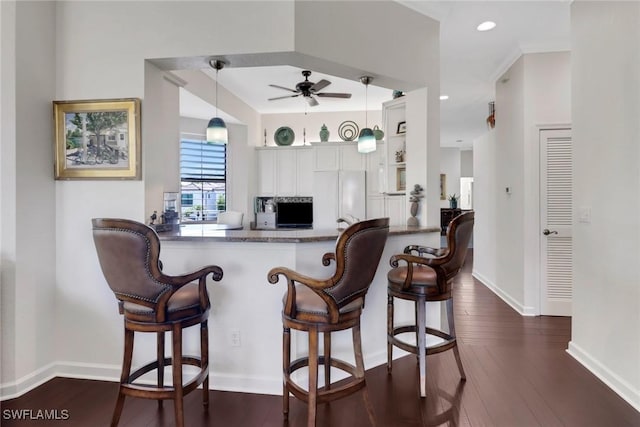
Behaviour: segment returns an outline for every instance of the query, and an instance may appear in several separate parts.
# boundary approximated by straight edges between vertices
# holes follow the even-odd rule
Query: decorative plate
[[[295,138],[295,134],[293,130],[288,127],[285,126],[278,128],[274,134],[274,139],[275,143],[279,146],[289,146],[294,142]]]
[[[351,121],[345,121],[340,124],[338,130],[338,134],[343,141],[354,141],[359,135],[359,127],[355,122]]]

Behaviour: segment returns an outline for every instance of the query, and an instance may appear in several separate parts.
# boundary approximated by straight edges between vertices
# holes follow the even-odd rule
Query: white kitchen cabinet
[[[313,189],[313,153],[310,147],[270,148],[259,148],[257,157],[258,161],[258,174],[259,178],[258,189],[258,196],[311,196]]]
[[[345,143],[338,146],[339,153],[340,167],[341,170],[355,170],[362,171],[366,170],[366,155],[358,152],[357,149],[357,143],[353,142]]]
[[[406,203],[404,195],[386,195],[372,195],[367,198],[367,218],[389,217],[390,221],[390,225],[405,225],[407,220],[406,211]]]
[[[405,225],[407,220],[406,209],[406,204],[407,206],[405,195],[385,195],[385,206],[386,214],[390,219],[390,225]]]
[[[296,162],[297,168],[296,177],[297,195],[302,196],[312,196],[314,186],[313,179],[313,167],[314,161],[313,150],[309,148],[296,149]]]
[[[297,187],[296,183],[297,179],[297,156],[296,149],[279,149],[276,151],[276,196],[296,196]]]
[[[258,169],[258,196],[276,196],[276,151],[272,149],[259,149],[257,153]]]
[[[315,157],[314,168],[317,171],[354,170],[366,170],[366,155],[362,154],[357,151],[357,142],[328,142],[318,144],[313,147]]]
[[[386,188],[385,181],[386,177],[384,143],[379,141],[378,140],[376,151],[364,155],[366,160],[367,184],[367,196],[378,195],[382,195]]]

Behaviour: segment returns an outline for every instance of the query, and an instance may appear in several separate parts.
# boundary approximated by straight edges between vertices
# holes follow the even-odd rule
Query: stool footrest
[[[351,378],[343,379],[335,384],[346,383],[336,387],[332,386],[330,390],[322,389],[318,389],[317,399],[317,403],[325,403],[348,395],[364,387],[366,378],[357,376],[357,371],[355,366],[347,362],[332,357],[330,360],[330,366],[341,370],[351,375]],[[302,357],[292,362],[289,366],[288,372],[285,375],[285,381],[291,393],[297,398],[308,403],[308,391],[304,389],[294,382],[289,376],[298,369],[309,366],[309,357]],[[319,355],[318,362],[319,365],[326,366],[325,357]]]
[[[425,349],[427,355],[436,354],[450,349],[457,345],[456,337],[437,329],[426,327],[425,332],[426,334],[436,336],[445,340],[444,341],[427,347]],[[414,354],[418,354],[418,350],[417,345],[413,345],[406,342],[395,336],[404,333],[414,333],[418,330],[416,325],[393,327],[393,334],[387,337],[388,342],[403,350]]]

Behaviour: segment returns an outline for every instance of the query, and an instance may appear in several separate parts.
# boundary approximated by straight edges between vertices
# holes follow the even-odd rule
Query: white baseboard
[[[570,340],[567,352],[569,354],[603,382],[630,405],[640,412],[640,390],[634,389],[633,385],[610,370],[572,341]]]
[[[0,384],[0,401],[19,397],[35,388],[56,377],[119,382],[121,367],[117,365],[95,364],[76,362],[56,362],[48,365],[11,383]],[[210,372],[210,389],[215,390],[252,393],[282,395],[282,378],[251,377]]]
[[[55,363],[51,363],[35,371],[20,378],[13,382],[0,384],[0,401],[16,398],[48,381],[56,376],[55,371]]]
[[[537,315],[536,311],[534,307],[526,306],[521,304],[508,294],[506,293],[494,283],[476,271],[474,269],[472,272],[472,276],[482,283],[484,285],[522,316],[535,316]]]

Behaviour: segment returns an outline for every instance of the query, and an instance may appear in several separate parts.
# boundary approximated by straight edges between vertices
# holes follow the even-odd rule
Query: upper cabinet
[[[313,189],[313,153],[310,147],[285,148],[281,147],[257,148],[258,174],[259,178],[258,187],[258,196],[311,196]]]
[[[315,159],[314,170],[319,171],[352,170],[366,170],[367,163],[366,157],[357,151],[357,142],[327,142],[325,143],[319,143],[313,146]]]
[[[383,103],[383,120],[385,136],[385,167],[386,171],[385,175],[386,187],[385,193],[404,193],[406,188],[406,134],[407,130],[406,115],[406,102],[404,96],[396,99]]]
[[[365,155],[357,152],[357,142],[327,142],[309,146],[281,147],[256,147],[259,179],[257,196],[311,196],[314,190],[313,171],[368,171],[367,184],[367,191],[381,193],[381,187],[379,183],[384,181],[382,171],[384,163],[384,151],[379,143],[378,151]]]

